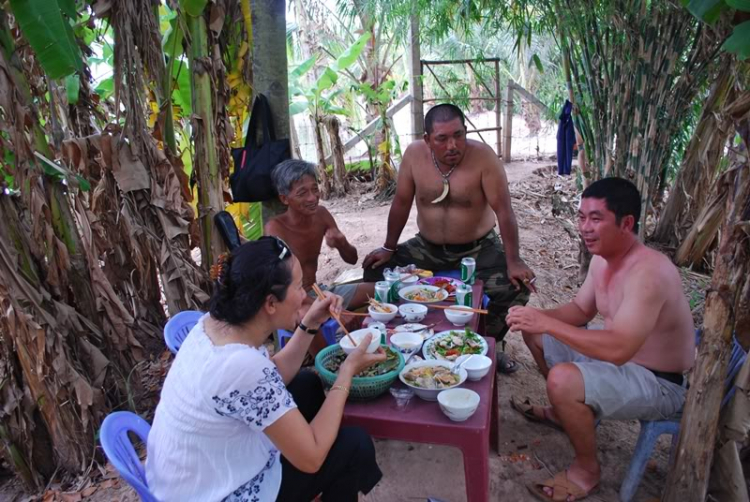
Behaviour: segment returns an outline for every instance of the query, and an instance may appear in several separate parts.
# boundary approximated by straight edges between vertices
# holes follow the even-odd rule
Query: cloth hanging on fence
[[[571,170],[574,146],[575,144],[575,133],[572,115],[572,103],[568,100],[566,100],[559,118],[560,118],[557,135],[557,153],[558,175],[571,175]]]

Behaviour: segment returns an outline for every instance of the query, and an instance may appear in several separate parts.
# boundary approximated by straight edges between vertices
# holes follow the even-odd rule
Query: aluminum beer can
[[[461,280],[468,284],[474,284],[476,276],[476,260],[470,257],[466,257],[461,260]]]
[[[473,305],[473,289],[471,285],[465,284],[460,284],[456,289],[455,296],[457,305],[472,307]]]
[[[391,284],[386,281],[378,281],[375,285],[375,298],[378,302],[385,303],[389,303],[390,295],[390,290]]]
[[[398,301],[398,292],[396,284],[400,281],[401,274],[395,271],[388,271],[387,269],[384,273],[384,277],[385,281],[389,284],[389,293],[387,302],[393,303]]]
[[[377,334],[373,332],[373,336],[379,336],[381,345],[386,345],[386,337],[387,331],[385,323],[380,322],[372,322],[368,324],[367,328],[377,332]]]

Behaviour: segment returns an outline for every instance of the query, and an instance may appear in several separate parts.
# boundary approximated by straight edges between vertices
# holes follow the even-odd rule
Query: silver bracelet
[[[380,250],[381,249],[391,253],[395,253],[397,251],[397,247],[394,249],[390,249],[385,246],[381,246]]]

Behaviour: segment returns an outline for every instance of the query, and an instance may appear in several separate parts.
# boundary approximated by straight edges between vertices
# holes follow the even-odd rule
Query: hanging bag
[[[278,163],[291,158],[289,139],[276,140],[271,111],[267,98],[262,94],[258,94],[253,106],[244,147],[231,149],[235,167],[234,173],[230,177],[230,183],[234,202],[257,202],[271,200],[278,195],[272,184],[270,175],[272,170]],[[261,146],[255,142],[260,128],[262,128],[263,140]]]

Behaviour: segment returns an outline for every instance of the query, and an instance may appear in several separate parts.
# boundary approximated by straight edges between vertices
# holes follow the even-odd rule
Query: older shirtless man
[[[506,176],[501,161],[489,146],[466,138],[464,116],[460,109],[448,103],[432,107],[426,115],[424,140],[411,143],[405,151],[399,171],[396,193],[389,214],[386,240],[383,246],[370,253],[363,262],[365,281],[375,281],[381,279],[383,267],[405,266],[413,262],[417,267],[432,270],[458,269],[462,258],[473,257],[476,261],[478,278],[482,280],[490,301],[486,333],[501,341],[507,331],[505,316],[510,306],[527,304],[534,274],[520,258],[517,223],[512,209]],[[418,235],[398,245],[398,241],[416,197]],[[498,366],[507,372],[515,371],[515,364],[503,356]],[[495,230],[496,218],[502,235],[502,244]],[[448,196],[443,197],[445,188]]]
[[[338,227],[331,213],[319,204],[320,197],[314,165],[301,160],[291,159],[283,162],[276,166],[271,173],[272,181],[283,204],[287,206],[286,212],[268,221],[265,226],[265,234],[279,237],[285,241],[299,260],[303,271],[303,286],[310,296],[302,307],[308,308],[313,302],[312,286],[316,281],[318,262],[323,240],[328,246],[337,250],[344,261],[349,264],[356,264],[358,257],[357,249],[350,244]],[[330,288],[322,287],[342,297],[344,308],[357,308],[367,303],[369,297],[374,295],[374,283],[362,283],[334,286]],[[318,334],[311,345],[310,351],[313,355],[326,345],[322,336]]]
[[[683,375],[693,364],[695,356],[695,337],[693,320],[677,269],[666,256],[645,246],[636,236],[641,209],[639,192],[631,182],[618,178],[607,178],[594,183],[583,192],[578,215],[579,230],[589,251],[594,255],[584,284],[571,302],[551,310],[539,310],[528,307],[512,307],[506,319],[511,329],[523,331],[524,339],[547,382],[547,391],[551,407],[542,407],[513,401],[513,407],[530,420],[561,428],[567,433],[575,451],[575,459],[567,471],[546,482],[528,486],[539,498],[550,500],[581,500],[597,487],[600,479],[600,466],[596,454],[595,419],[664,419],[679,411],[683,406],[685,394]],[[598,312],[604,319],[604,329],[588,329],[584,327]]]

